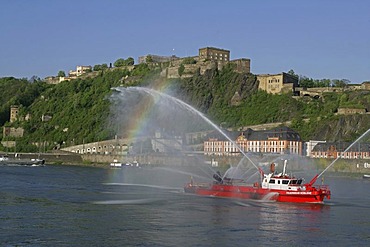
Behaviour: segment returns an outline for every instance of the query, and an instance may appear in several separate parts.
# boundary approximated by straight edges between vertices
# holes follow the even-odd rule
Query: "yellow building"
[[[69,72],[69,77],[76,77],[88,72],[89,72],[93,69],[92,68],[91,66],[76,66],[76,70],[75,71],[71,70]]]
[[[370,90],[370,81],[365,81],[367,82],[363,82],[361,85],[361,89],[368,90]]]
[[[11,123],[15,122],[18,118],[19,106],[17,105],[11,105],[10,110],[10,123]]]
[[[257,79],[259,82],[259,89],[271,94],[276,94],[294,92],[296,87],[298,86],[298,77],[293,75],[291,75],[283,72],[279,74],[265,74],[257,75]]]

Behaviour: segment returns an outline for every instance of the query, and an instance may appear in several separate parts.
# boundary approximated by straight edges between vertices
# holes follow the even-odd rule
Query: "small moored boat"
[[[119,160],[114,159],[113,162],[110,163],[110,167],[114,168],[118,168],[122,167],[123,164],[120,162],[117,161]]]
[[[43,159],[31,159],[21,158],[17,157],[17,155],[13,158],[11,158],[6,155],[2,155],[1,157],[0,155],[0,165],[5,165],[10,166],[15,165],[20,166],[44,166],[45,162],[45,160]]]

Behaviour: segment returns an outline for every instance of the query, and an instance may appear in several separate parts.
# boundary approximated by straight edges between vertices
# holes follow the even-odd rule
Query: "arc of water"
[[[357,139],[348,147],[342,152],[346,152],[356,143],[370,132],[370,129],[369,129]],[[319,174],[317,178],[318,178],[324,174],[322,173],[325,173],[338,159],[342,156],[339,156],[332,162]]]
[[[139,91],[141,90],[150,95],[154,97],[155,96],[160,96],[170,100],[178,105],[182,107],[184,107],[188,110],[198,115],[199,116],[214,128],[218,131],[229,141],[242,153],[244,157],[248,159],[257,170],[259,170],[258,166],[252,161],[235,141],[234,141],[229,137],[215,124],[210,120],[202,113],[190,105],[174,97],[169,95],[149,88],[139,87],[130,87],[130,90],[131,89]],[[122,92],[122,90],[118,89],[118,90]]]

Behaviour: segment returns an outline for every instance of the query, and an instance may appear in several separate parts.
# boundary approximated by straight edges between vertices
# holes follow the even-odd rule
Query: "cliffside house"
[[[270,94],[278,94],[283,93],[294,92],[296,87],[298,87],[298,78],[297,76],[282,72],[283,73],[275,74],[263,74],[257,75],[257,79],[259,82],[259,89],[265,91]]]

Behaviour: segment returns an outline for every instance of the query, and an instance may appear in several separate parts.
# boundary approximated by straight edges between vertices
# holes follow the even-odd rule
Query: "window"
[[[275,180],[274,179],[270,179],[269,183],[271,184],[275,184]]]

